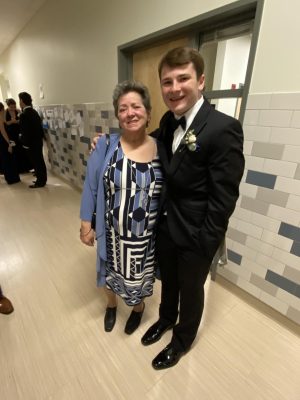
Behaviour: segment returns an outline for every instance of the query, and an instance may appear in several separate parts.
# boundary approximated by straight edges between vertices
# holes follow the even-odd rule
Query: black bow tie
[[[183,116],[179,119],[176,119],[173,114],[170,120],[172,129],[174,132],[179,126],[179,125],[181,126],[184,131],[186,127],[186,121],[185,116]]]

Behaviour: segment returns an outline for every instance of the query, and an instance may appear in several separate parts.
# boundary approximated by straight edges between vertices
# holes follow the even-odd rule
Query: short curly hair
[[[141,96],[143,104],[145,108],[149,113],[152,109],[151,105],[150,96],[148,88],[143,84],[140,82],[132,80],[126,80],[121,83],[117,84],[114,90],[113,95],[113,104],[116,118],[117,116],[118,118],[118,104],[120,97],[130,92],[135,92],[139,94]]]

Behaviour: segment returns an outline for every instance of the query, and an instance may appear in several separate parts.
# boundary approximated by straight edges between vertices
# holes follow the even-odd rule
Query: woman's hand
[[[95,233],[93,229],[91,227],[91,223],[87,221],[82,221],[80,231],[80,239],[82,242],[83,243],[89,246],[93,246],[94,245],[95,237]]]
[[[8,151],[11,155],[13,151],[13,148],[11,144],[9,144],[8,147]]]

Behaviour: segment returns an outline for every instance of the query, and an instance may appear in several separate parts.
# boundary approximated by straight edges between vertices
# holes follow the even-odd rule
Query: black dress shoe
[[[29,185],[29,188],[40,188],[45,186],[47,184],[41,184],[35,183],[31,185]]]
[[[104,319],[104,328],[106,332],[111,332],[115,324],[116,320],[116,315],[117,307],[112,307],[114,308],[107,307]]]
[[[141,340],[142,344],[146,346],[154,343],[158,341],[163,335],[166,331],[172,329],[174,325],[175,324],[164,324],[159,320],[151,326],[144,335]]]
[[[126,334],[130,335],[131,334],[139,327],[143,313],[145,308],[145,304],[143,304],[143,309],[141,312],[137,312],[133,310],[132,311],[126,323],[125,328],[124,330]]]
[[[185,353],[185,351],[181,351],[177,349],[170,343],[167,347],[160,352],[152,361],[152,365],[154,369],[159,370],[169,368],[177,364],[180,359]]]

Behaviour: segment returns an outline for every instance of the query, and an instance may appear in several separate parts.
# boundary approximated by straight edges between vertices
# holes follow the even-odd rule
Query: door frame
[[[232,91],[227,95],[231,97],[235,97],[242,94],[242,98],[239,119],[241,123],[243,122],[250,86],[261,22],[263,10],[264,0],[241,0],[218,8],[191,18],[155,32],[119,46],[118,47],[118,82],[128,79],[132,79],[133,61],[133,53],[137,50],[147,47],[164,40],[173,39],[178,36],[187,35],[190,39],[190,47],[198,49],[201,36],[206,32],[210,31],[214,28],[223,28],[253,20],[253,31],[244,86],[242,90],[236,91]],[[207,93],[207,98],[217,98],[211,93]],[[221,96],[224,91],[220,91],[219,95]]]

